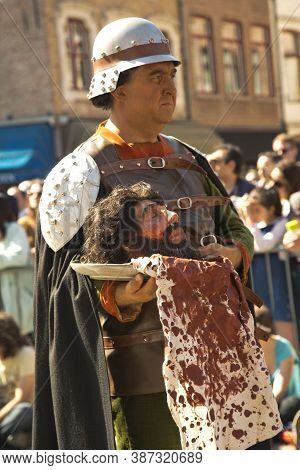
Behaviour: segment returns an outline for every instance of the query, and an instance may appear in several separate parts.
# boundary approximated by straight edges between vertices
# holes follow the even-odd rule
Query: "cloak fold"
[[[34,402],[33,449],[114,449],[114,440],[108,379],[101,333],[97,312],[97,300],[87,278],[76,274],[70,267],[70,261],[82,243],[82,234],[80,230],[75,239],[56,253],[49,248],[41,235],[40,228],[38,228],[36,249],[37,257],[36,264],[35,315],[34,320],[36,339],[36,393]]]

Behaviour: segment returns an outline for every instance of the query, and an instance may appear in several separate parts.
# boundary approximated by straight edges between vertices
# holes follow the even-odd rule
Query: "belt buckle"
[[[149,159],[148,157],[147,163],[149,167],[155,169],[159,169],[164,168],[166,164],[165,160],[161,157],[150,157]],[[160,165],[156,166],[155,164],[154,166],[154,162],[160,162]]]
[[[214,243],[214,244],[218,243],[217,240],[216,236],[212,234],[208,234],[208,235],[203,236],[200,241],[200,245],[203,247],[207,246],[209,244]],[[205,239],[212,239],[213,241],[206,244],[204,243]]]
[[[180,197],[182,198],[178,198],[176,202],[178,208],[183,210],[190,209],[192,206],[192,199],[189,197]],[[183,206],[182,203],[182,201],[187,201],[188,203],[188,205],[187,206]]]

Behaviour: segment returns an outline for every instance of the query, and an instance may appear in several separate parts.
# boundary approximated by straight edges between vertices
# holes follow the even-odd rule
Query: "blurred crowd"
[[[10,187],[6,193],[0,193],[0,450],[4,447],[8,449],[26,449],[31,447],[32,403],[34,384],[35,358],[33,340],[33,265],[35,253],[35,242],[36,218],[43,185],[43,180],[36,179],[29,181],[24,181],[17,186]]]
[[[229,144],[220,145],[213,153],[208,156],[208,160],[222,182],[231,198],[240,216],[253,235],[254,239],[255,256],[252,265],[252,278],[255,290],[262,298],[271,311],[277,332],[287,337],[296,348],[299,340],[295,323],[295,313],[299,312],[300,306],[296,293],[299,288],[300,280],[299,262],[300,258],[300,136],[290,136],[286,134],[280,134],[273,139],[272,149],[260,153],[257,157],[256,167],[247,169],[244,179],[241,175],[243,170],[243,155],[241,149]],[[287,267],[291,269],[290,273],[293,295],[289,286],[290,281],[287,277]]]
[[[43,186],[43,180],[24,181],[17,186],[10,187],[6,193],[0,193],[0,303],[1,309],[11,314],[19,326],[23,334],[32,335],[33,328],[32,321],[33,289],[33,264],[35,252],[35,242],[36,220],[38,208]]]
[[[291,423],[300,421],[300,370],[297,352],[299,339],[297,332],[300,326],[300,302],[296,294],[300,284],[300,137],[280,133],[273,141],[272,148],[260,153],[256,159],[256,165],[245,170],[242,151],[235,145],[223,144],[207,157],[212,167],[222,182],[239,214],[254,236],[255,252],[251,273],[255,291],[263,298],[264,306],[257,313],[257,323],[269,333],[269,341],[262,344],[272,381],[274,394],[279,403],[281,415],[287,430],[291,429]],[[33,266],[35,251],[36,218],[43,185],[43,180],[35,179],[11,187],[5,192],[0,193],[0,312],[0,371],[0,445],[4,441],[13,448],[26,448],[26,443],[17,440],[30,433],[32,411],[29,404],[33,393],[34,371],[34,355],[32,313],[33,309]]]
[[[299,363],[300,301],[299,297],[300,279],[300,136],[292,136],[285,134],[280,134],[273,139],[272,148],[260,153],[257,157],[255,167],[248,168],[243,177],[243,155],[241,149],[233,145],[225,144],[220,146],[207,158],[222,182],[238,212],[245,224],[253,234],[255,253],[251,268],[251,277],[254,290],[263,299],[264,306],[256,312],[257,322],[269,335],[269,341],[261,342],[270,374],[275,398],[277,399],[282,420],[285,427],[278,439],[286,444],[295,443],[296,435],[300,441],[300,370]]]

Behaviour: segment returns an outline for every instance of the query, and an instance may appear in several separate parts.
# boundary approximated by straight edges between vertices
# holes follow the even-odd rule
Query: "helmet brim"
[[[116,72],[119,76],[120,73],[133,68],[138,67],[145,65],[150,64],[165,62],[173,62],[175,66],[179,66],[181,62],[174,56],[169,54],[163,55],[154,55],[146,57],[143,57],[129,61],[121,61],[112,67],[105,70],[100,71],[95,74],[92,79],[93,83],[93,91],[89,93],[88,98],[90,100],[94,98],[111,92],[115,90],[117,86],[117,79],[115,85],[111,85],[109,91],[103,91],[103,74],[108,74],[112,76],[116,77]]]

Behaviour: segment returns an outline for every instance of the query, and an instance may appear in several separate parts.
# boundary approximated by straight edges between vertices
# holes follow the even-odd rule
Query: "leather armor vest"
[[[127,160],[120,160],[115,147],[96,134],[76,149],[76,153],[83,151],[93,157],[98,166],[101,176],[101,186],[98,197],[103,197],[119,184],[130,185],[140,181],[148,182],[155,191],[159,192],[169,207],[178,211],[180,223],[191,237],[192,241],[199,246],[201,238],[206,235],[215,233],[215,226],[212,213],[213,207],[218,204],[217,198],[210,198],[206,196],[203,185],[202,178],[204,171],[198,165],[195,159],[182,144],[165,136],[175,153],[164,158],[147,156],[146,158]],[[165,390],[164,382],[162,374],[162,365],[164,357],[164,344],[162,335],[160,340],[148,341],[145,336],[145,342],[124,347],[116,347],[106,348],[106,354],[110,384],[111,396],[128,396],[161,392]],[[143,332],[161,331],[161,326],[156,301],[156,300],[143,304],[142,311],[135,321],[128,323],[121,323],[100,307],[100,320],[103,331],[103,336],[109,338],[139,334],[143,337]],[[225,203],[221,200],[219,204]]]

